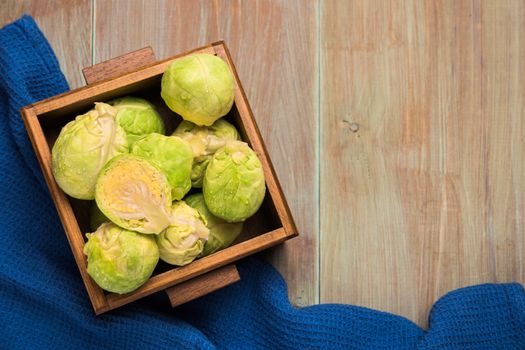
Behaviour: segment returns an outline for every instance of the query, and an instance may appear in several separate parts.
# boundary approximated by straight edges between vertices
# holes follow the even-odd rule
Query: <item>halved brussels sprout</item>
[[[201,254],[205,243],[209,235],[209,231],[198,211],[188,205],[183,201],[174,201],[171,211],[171,225],[156,237],[160,253],[160,259],[172,265],[182,266],[191,262]]]
[[[153,163],[164,172],[172,189],[172,199],[176,200],[182,199],[187,192],[191,189],[191,180],[190,178],[192,169],[193,155],[192,150],[189,143],[176,136],[166,136],[154,133],[145,136],[135,142],[131,149],[131,153],[142,157]]]
[[[158,234],[170,224],[171,188],[166,177],[162,171],[145,159],[136,155],[126,154],[114,158],[102,169],[97,180],[95,197],[98,208],[113,222],[126,229],[151,234]]]
[[[101,224],[106,223],[111,221],[100,211],[94,200],[91,204],[89,213],[90,217],[90,227],[92,231],[96,231]]]
[[[205,126],[199,126],[188,121],[182,121],[172,135],[177,136],[189,142],[192,148],[194,157],[191,177],[192,187],[202,187],[202,182],[205,171],[211,157],[218,149],[222,147],[228,142],[232,140],[240,140],[240,136],[235,127],[224,119],[219,119],[209,127]]]
[[[128,152],[128,144],[125,132],[115,121],[116,110],[110,105],[103,103],[96,103],[95,108],[83,115],[78,116],[63,127],[52,149],[52,169],[55,180],[61,189],[71,197],[88,200],[94,199],[96,179],[102,167],[113,157]]]
[[[240,141],[231,141],[215,153],[210,162],[205,173],[203,184],[203,192],[206,205],[211,213],[229,222],[240,222],[245,220],[256,212],[262,203],[265,195],[265,180],[261,163],[255,152],[245,143]]]
[[[235,223],[229,223],[224,220],[213,215],[208,209],[205,203],[203,193],[195,193],[185,198],[185,202],[190,206],[196,209],[202,217],[203,217],[210,232],[209,238],[205,244],[202,252],[200,256],[206,256],[227,247],[238,237],[242,230],[243,226],[243,222]]]
[[[100,287],[107,291],[121,294],[128,293],[136,289],[146,282],[154,271],[159,259],[159,250],[153,237],[124,229],[112,223],[104,223],[93,233],[86,234],[88,240],[84,247],[84,253],[87,257],[87,272]]]
[[[115,107],[117,111],[116,118],[117,122],[125,131],[127,135],[129,147],[138,139],[144,135],[155,133],[164,134],[165,130],[164,122],[152,103],[144,99],[135,97],[127,96],[128,97],[117,98],[107,103]]]
[[[199,125],[211,125],[219,118],[227,114],[233,105],[234,97],[234,78],[226,62],[216,56],[209,54],[194,54],[175,60],[164,72],[161,83],[161,95],[168,107],[184,119]]]

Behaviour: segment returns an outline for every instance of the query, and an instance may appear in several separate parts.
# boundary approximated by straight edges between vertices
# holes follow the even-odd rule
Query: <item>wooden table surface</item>
[[[286,278],[291,300],[298,305],[335,302],[355,304],[401,314],[425,327],[430,306],[443,294],[458,287],[487,282],[525,282],[525,244],[524,225],[525,203],[525,41],[522,34],[525,23],[525,2],[517,0],[427,1],[350,0],[202,1],[0,0],[0,25],[15,19],[25,12],[33,16],[52,45],[72,89],[84,85],[80,69],[150,44],[159,59],[223,38],[227,42],[300,232],[301,236],[271,251],[268,256]]]

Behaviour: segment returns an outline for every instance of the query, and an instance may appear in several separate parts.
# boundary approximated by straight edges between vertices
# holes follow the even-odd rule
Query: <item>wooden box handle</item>
[[[241,280],[235,264],[230,264],[176,285],[165,290],[173,307],[177,306]],[[87,84],[92,84],[100,81],[110,79],[125,74],[156,62],[156,59],[152,48],[149,46],[85,68],[82,71]]]
[[[172,307],[175,307],[222,288],[240,280],[240,276],[236,267],[234,264],[230,264],[194,278],[176,285],[165,290],[168,295]]]
[[[92,84],[96,82],[116,77],[143,67],[156,62],[156,58],[152,49],[150,46],[128,53],[106,61],[94,65],[90,67],[87,67],[82,70],[85,80],[87,84]]]

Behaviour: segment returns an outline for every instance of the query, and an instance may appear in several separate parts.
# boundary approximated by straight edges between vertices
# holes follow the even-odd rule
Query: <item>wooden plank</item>
[[[119,56],[83,69],[82,71],[87,84],[91,84],[100,81],[113,78],[154,63],[156,62],[155,56],[152,49],[150,46]]]
[[[475,1],[471,2],[450,0],[437,2],[401,1],[348,1],[323,1],[321,27],[321,154],[332,155],[321,160],[321,301],[352,303],[398,313],[424,326],[432,303],[449,290],[467,285],[495,281],[525,281],[523,262],[525,252],[524,217],[524,172],[523,69],[525,54],[519,31],[524,25],[524,6],[523,2]]]
[[[172,307],[178,306],[202,296],[223,288],[240,280],[240,276],[235,265],[231,264],[223,267],[203,275],[197,277],[167,289],[166,290]]]
[[[480,4],[481,32],[482,73],[481,80],[481,122],[484,128],[483,138],[486,143],[484,150],[484,165],[481,170],[484,177],[486,212],[483,232],[486,245],[481,257],[485,262],[487,275],[478,279],[502,282],[516,281],[525,284],[525,172],[525,46],[521,29],[525,27],[525,3],[521,1],[485,1]]]
[[[84,85],[84,80],[81,74],[81,69],[92,64],[91,32],[92,28],[92,0],[87,0],[3,0],[1,4],[0,19],[0,26],[17,19],[25,13],[31,14],[50,43],[71,88],[75,88]]]
[[[316,1],[305,2],[298,0],[282,2],[256,1],[230,1],[226,2],[208,1],[199,2],[178,0],[174,1],[97,1],[95,19],[95,62],[99,62],[151,44],[158,58],[163,58],[208,42],[224,39],[228,45],[270,156],[299,229],[299,237],[274,250],[271,254],[271,260],[283,274],[288,283],[291,300],[300,306],[317,302],[317,237],[318,229],[316,186],[316,168],[317,98]]]

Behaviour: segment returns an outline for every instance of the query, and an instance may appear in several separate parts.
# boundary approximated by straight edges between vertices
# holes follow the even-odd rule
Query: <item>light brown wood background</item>
[[[227,42],[277,172],[302,236],[270,251],[269,258],[288,281],[290,299],[298,305],[332,302],[355,304],[401,314],[424,326],[431,306],[441,295],[454,288],[485,282],[525,281],[525,174],[525,41],[521,32],[525,26],[525,2],[516,0],[440,1],[332,0],[200,1],[0,0],[0,25],[17,18],[24,12],[33,15],[54,49],[72,89],[83,85],[81,68],[151,44],[159,59],[222,38]]]

